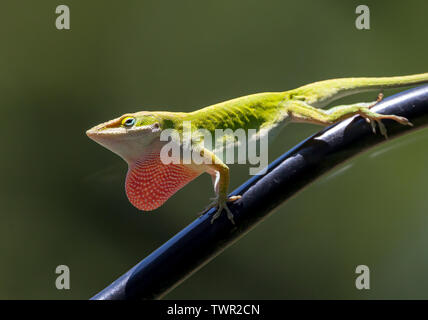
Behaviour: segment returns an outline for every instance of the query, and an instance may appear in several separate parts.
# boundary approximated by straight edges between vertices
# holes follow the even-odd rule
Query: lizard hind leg
[[[373,133],[376,133],[376,125],[378,126],[381,134],[387,139],[387,131],[385,126],[382,122],[382,120],[387,119],[393,120],[403,125],[413,126],[411,122],[406,118],[400,116],[394,115],[390,115],[380,114],[369,110],[378,103],[384,96],[380,94],[377,101],[370,103],[361,103],[350,105],[346,105],[335,107],[331,109],[327,110],[329,117],[330,123],[335,123],[355,115],[357,114],[364,118],[366,122],[370,124],[372,128]]]
[[[379,127],[381,134],[387,137],[386,129],[381,120],[386,119],[393,120],[401,124],[412,126],[408,119],[395,115],[386,115],[377,113],[370,110],[371,107],[378,102],[364,103],[360,103],[349,105],[341,105],[325,110],[315,108],[303,102],[297,102],[295,101],[291,107],[287,110],[291,114],[292,120],[299,122],[304,122],[315,123],[325,125],[331,125],[353,116],[359,115],[366,119],[367,122],[370,123],[375,132],[376,123]]]

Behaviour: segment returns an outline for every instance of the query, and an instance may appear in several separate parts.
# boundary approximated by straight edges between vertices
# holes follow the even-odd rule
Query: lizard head
[[[162,118],[151,112],[144,111],[131,114],[126,114],[114,119],[98,125],[86,131],[87,136],[96,142],[120,156],[129,163],[138,158],[153,142],[158,141],[162,128]]]

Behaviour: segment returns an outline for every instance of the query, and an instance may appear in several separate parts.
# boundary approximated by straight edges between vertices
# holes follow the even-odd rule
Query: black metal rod
[[[254,176],[230,194],[240,194],[243,198],[230,205],[236,224],[232,225],[225,213],[211,225],[210,221],[214,209],[196,220],[91,299],[93,300],[154,299],[161,298],[167,293],[208,262],[269,215],[281,204],[328,171],[364,150],[384,142],[385,138],[378,133],[373,135],[370,125],[360,117],[354,117],[325,129],[302,142],[271,163],[266,174],[261,176]],[[376,105],[373,110],[380,113],[404,116],[413,123],[414,127],[404,126],[390,120],[383,121],[387,128],[389,139],[428,125],[428,85],[405,91],[385,99]]]

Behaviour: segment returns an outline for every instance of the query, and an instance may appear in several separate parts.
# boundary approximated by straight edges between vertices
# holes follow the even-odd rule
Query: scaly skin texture
[[[377,101],[336,106],[327,110],[320,109],[339,98],[364,91],[377,90],[407,86],[428,82],[428,73],[407,76],[371,78],[346,78],[321,81],[283,92],[269,92],[250,95],[223,102],[188,113],[178,112],[157,112],[143,111],[125,115],[94,127],[86,132],[89,137],[122,157],[128,164],[129,168],[126,183],[126,192],[131,203],[139,209],[147,211],[155,209],[160,206],[178,190],[205,171],[211,175],[216,196],[207,208],[214,206],[218,208],[211,221],[215,220],[224,209],[233,223],[233,216],[227,206],[227,201],[236,201],[240,196],[227,197],[229,181],[229,168],[216,155],[216,150],[205,147],[203,137],[194,141],[190,148],[204,159],[203,163],[192,163],[165,164],[160,161],[160,151],[166,143],[159,138],[163,130],[174,129],[182,139],[185,131],[184,124],[190,122],[191,130],[204,129],[214,137],[216,129],[246,130],[254,129],[258,132],[268,132],[269,137],[289,121],[314,123],[322,125],[329,125],[355,115],[363,116],[372,126],[374,132],[377,124],[381,132],[386,138],[386,129],[382,123],[381,119],[392,119],[404,125],[412,125],[406,118],[393,115],[381,115],[369,110]],[[227,146],[235,144],[235,137],[230,133],[222,137]],[[187,148],[179,138],[173,141],[182,148]]]

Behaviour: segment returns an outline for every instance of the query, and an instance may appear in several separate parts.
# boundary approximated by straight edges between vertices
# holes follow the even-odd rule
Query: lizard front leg
[[[220,216],[223,210],[225,210],[230,221],[235,224],[232,213],[228,207],[227,202],[235,201],[242,197],[238,195],[229,197],[227,196],[229,183],[229,170],[228,166],[221,161],[214,153],[207,149],[200,146],[197,150],[202,159],[203,163],[202,164],[204,171],[211,175],[212,178],[215,195],[212,202],[207,206],[203,212],[205,212],[211,208],[216,206],[217,210],[211,219],[211,223]]]

